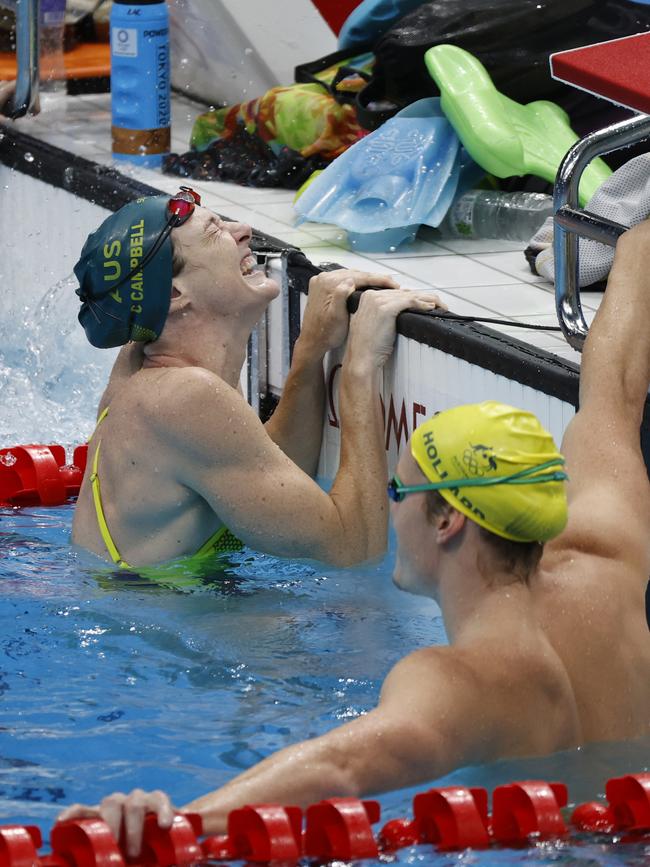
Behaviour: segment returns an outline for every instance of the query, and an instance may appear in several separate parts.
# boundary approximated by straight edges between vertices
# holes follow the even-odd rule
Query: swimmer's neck
[[[467,581],[452,587],[451,581],[440,587],[438,598],[448,639],[455,646],[470,644],[490,637],[503,638],[504,634],[523,629],[526,633],[536,629],[536,620],[532,597],[528,585],[510,575],[494,575],[494,583],[477,572],[473,575],[465,573]]]
[[[449,641],[455,644],[464,644],[501,631],[512,624],[530,629],[535,627],[535,611],[529,585],[508,570],[503,569],[479,537],[477,526],[467,521],[462,539],[450,549],[440,549],[437,563],[435,592],[431,594],[440,605]]]
[[[244,338],[240,335],[212,333],[208,335],[202,334],[198,328],[191,334],[183,329],[170,328],[166,326],[160,338],[156,341],[145,345],[144,354],[143,369],[174,367],[200,367],[217,375],[233,388],[237,388],[242,368],[245,361],[248,335]]]

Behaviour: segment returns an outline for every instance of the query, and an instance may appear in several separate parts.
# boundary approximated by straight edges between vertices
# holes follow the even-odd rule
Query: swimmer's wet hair
[[[537,567],[543,554],[544,544],[539,542],[519,542],[509,540],[487,530],[476,523],[481,539],[488,545],[499,566],[510,573],[519,581],[526,584]],[[453,508],[437,491],[428,491],[426,495],[426,509],[427,519],[431,521],[436,517]]]

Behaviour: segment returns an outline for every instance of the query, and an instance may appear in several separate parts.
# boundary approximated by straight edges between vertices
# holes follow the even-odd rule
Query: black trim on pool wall
[[[22,173],[78,196],[99,206],[114,211],[138,196],[159,195],[160,191],[126,176],[111,167],[101,165],[29,136],[6,124],[0,124],[0,162]],[[31,155],[32,159],[25,159],[26,154]]]
[[[578,407],[579,369],[578,365],[512,337],[500,333],[476,323],[445,320],[444,315],[438,315],[404,312],[398,316],[397,329],[399,334],[438,349],[448,354],[573,405]],[[299,311],[299,293],[307,293],[309,272],[304,263],[311,265],[312,273],[317,273],[319,269],[307,261],[303,254],[289,257],[289,265],[296,262],[296,272],[289,282],[289,310]],[[299,333],[300,321],[294,313],[289,322],[290,331],[289,336],[291,349]],[[356,312],[361,293],[357,290],[348,301],[349,312]],[[329,263],[324,270],[335,270],[341,266]]]

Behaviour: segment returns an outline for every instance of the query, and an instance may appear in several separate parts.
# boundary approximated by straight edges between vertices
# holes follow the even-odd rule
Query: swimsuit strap
[[[101,536],[113,561],[119,568],[128,569],[132,568],[127,562],[123,560],[113,540],[106,521],[101,496],[100,481],[98,475],[98,465],[101,443],[100,439],[94,454],[92,468],[90,479],[97,520]],[[108,414],[108,407],[100,414],[95,430]]]
[[[243,546],[242,542],[223,524],[201,547],[194,556],[197,557],[203,557],[209,555],[232,552],[241,550]]]
[[[101,443],[100,439],[94,454],[90,479],[97,520],[101,536],[113,561],[120,569],[133,569],[128,563],[123,560],[113,540],[104,514],[98,470],[99,456]],[[241,541],[235,537],[227,527],[222,524],[201,547],[194,556],[200,558],[210,555],[238,551],[243,547]],[[95,432],[108,413],[109,407],[106,407],[99,417],[96,425]]]
[[[108,405],[102,412],[98,418],[96,424],[95,430],[94,430],[93,434],[89,437],[87,442],[90,443],[92,440],[100,424],[104,419],[107,416],[109,409]]]

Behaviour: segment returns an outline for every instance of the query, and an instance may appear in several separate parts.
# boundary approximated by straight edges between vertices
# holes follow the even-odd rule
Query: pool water
[[[398,592],[390,580],[392,554],[381,563],[345,571],[274,559],[248,551],[177,589],[130,579],[69,546],[72,505],[51,509],[0,510],[0,823],[38,824],[46,835],[62,805],[77,801],[93,804],[110,792],[138,787],[167,789],[178,806],[219,785],[268,754],[295,741],[319,734],[374,707],[383,678],[398,659],[416,648],[446,641],[440,612],[435,603]],[[75,281],[70,276],[46,291],[37,304],[23,307],[21,322],[0,312],[0,447],[32,442],[80,443],[93,431],[95,409],[114,354],[92,350],[76,323]],[[640,742],[591,746],[545,758],[461,769],[436,783],[486,786],[531,778],[566,781],[573,803],[601,795],[607,777],[648,770],[650,739]],[[593,840],[580,844],[556,843],[520,850],[439,855],[426,845],[397,853],[397,863],[506,865],[551,864],[609,865],[650,863],[650,848],[642,844],[619,846]],[[381,796],[382,820],[411,815],[412,789]]]
[[[381,564],[346,571],[279,560],[245,550],[232,565],[203,576],[197,585],[180,590],[130,581],[69,546],[72,506],[51,509],[0,510],[0,691],[3,711],[0,732],[0,823],[36,823],[47,832],[62,805],[75,801],[94,803],[107,793],[137,786],[166,789],[178,805],[219,785],[268,754],[299,739],[315,736],[374,707],[386,671],[403,655],[417,647],[446,641],[440,613],[435,603],[399,593],[390,582],[390,554]],[[505,762],[457,771],[442,782],[487,786],[533,777],[568,782],[574,802],[596,797],[608,776],[646,769],[650,741],[577,750],[533,762]],[[440,855],[426,845],[398,853],[398,862],[434,864],[648,864],[650,846],[591,843],[580,845],[548,844],[526,850]],[[383,819],[411,815],[412,789],[382,796]]]

